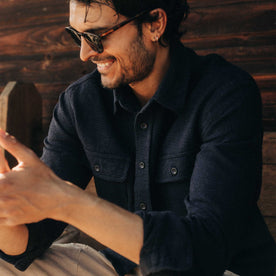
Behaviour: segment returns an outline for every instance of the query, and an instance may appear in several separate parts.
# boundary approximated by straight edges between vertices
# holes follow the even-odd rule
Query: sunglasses
[[[70,26],[66,27],[65,29],[71,36],[78,46],[81,46],[81,37],[83,37],[88,44],[92,49],[98,53],[102,53],[103,51],[102,39],[106,37],[108,35],[114,32],[125,25],[132,21],[141,17],[150,11],[147,10],[140,13],[116,25],[111,28],[100,34],[96,34],[89,32],[82,32],[84,33],[79,32],[72,27]]]

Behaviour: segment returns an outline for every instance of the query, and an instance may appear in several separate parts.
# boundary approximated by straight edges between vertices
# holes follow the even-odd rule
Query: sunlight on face
[[[147,49],[143,40],[143,35],[139,35],[136,24],[135,26],[132,22],[117,30],[102,40],[104,51],[100,54],[91,49],[86,42],[82,39],[81,53],[82,61],[90,60],[97,65],[97,69],[101,76],[102,86],[109,88],[115,88],[121,85],[139,82],[146,78],[152,71],[155,60],[155,54],[149,49]],[[87,11],[87,6],[74,1],[70,3],[70,25],[81,32],[88,31],[98,33],[113,26],[126,19],[126,17],[119,15],[109,6],[92,3]]]

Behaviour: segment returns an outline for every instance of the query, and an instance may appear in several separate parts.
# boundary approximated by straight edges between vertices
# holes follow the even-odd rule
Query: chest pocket
[[[153,206],[158,210],[168,210],[172,211],[181,216],[185,216],[187,212],[185,202],[185,198],[189,195],[190,179],[193,171],[195,156],[193,152],[171,156],[165,156],[159,159],[158,165],[156,169],[155,180],[155,194],[153,202]]]
[[[167,156],[161,157],[157,168],[156,181],[161,183],[168,182],[177,182],[185,180],[189,180],[192,174],[195,160],[195,154],[192,152],[188,153],[180,154],[179,155],[173,156]]]
[[[123,208],[128,209],[130,204],[129,199],[128,193],[129,171],[130,163],[130,159],[119,156],[110,155],[92,152],[87,155],[94,176],[96,189],[98,196],[111,202],[115,203]]]
[[[103,154],[95,153],[90,153],[88,157],[93,174],[95,178],[100,178],[107,181],[119,182],[123,182],[126,180],[129,168],[130,159],[121,157]]]

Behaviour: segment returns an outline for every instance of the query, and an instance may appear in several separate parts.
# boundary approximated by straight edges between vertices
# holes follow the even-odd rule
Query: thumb
[[[18,141],[12,136],[0,129],[0,145],[17,159],[18,163],[22,162],[26,164],[28,164],[32,163],[38,159],[38,158],[35,154],[35,153],[25,146]]]

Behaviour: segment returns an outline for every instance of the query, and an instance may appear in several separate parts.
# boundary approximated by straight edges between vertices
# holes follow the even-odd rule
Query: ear
[[[150,12],[151,15],[157,19],[154,22],[150,23],[144,23],[146,24],[146,28],[148,32],[149,38],[150,38],[152,42],[157,42],[161,37],[164,33],[167,25],[167,15],[165,11],[163,9],[159,8],[157,9],[155,9]]]

